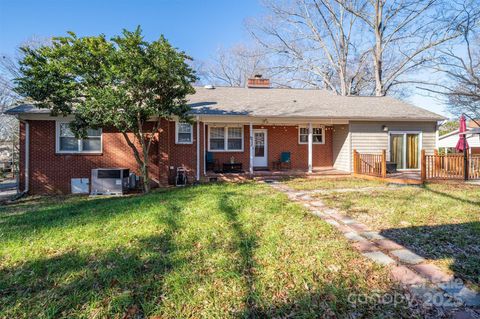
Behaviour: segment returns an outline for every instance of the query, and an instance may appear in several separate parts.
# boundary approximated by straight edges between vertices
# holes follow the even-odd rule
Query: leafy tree
[[[27,47],[23,48],[24,58],[20,62],[20,76],[15,80],[17,93],[36,101],[39,107],[50,109],[52,114],[66,116],[72,114],[74,119],[70,126],[77,137],[85,137],[88,128],[112,127],[121,132],[132,151],[144,180],[144,191],[148,192],[150,188],[148,167],[149,163],[149,154],[152,143],[158,136],[161,119],[170,119],[176,116],[182,120],[189,120],[186,96],[195,92],[192,84],[196,79],[194,72],[186,62],[192,59],[184,53],[177,50],[162,36],[157,41],[149,42],[144,40],[139,26],[134,32],[123,30],[122,34],[109,40],[104,35],[84,37],[77,37],[75,33],[69,31],[68,36],[54,38],[51,45],[32,49]]]
[[[439,128],[439,135],[441,136],[447,134],[456,130],[459,128],[459,121],[457,120],[448,120],[441,124]]]

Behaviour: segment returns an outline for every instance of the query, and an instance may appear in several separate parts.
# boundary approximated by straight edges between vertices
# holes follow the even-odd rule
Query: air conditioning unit
[[[91,195],[123,195],[129,188],[129,177],[130,173],[128,168],[99,168],[97,169],[92,169],[91,186]]]

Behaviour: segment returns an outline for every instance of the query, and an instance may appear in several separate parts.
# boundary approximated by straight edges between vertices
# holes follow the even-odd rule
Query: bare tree
[[[2,114],[11,107],[12,107],[18,98],[13,89],[12,80],[16,73],[17,70],[15,60],[6,56],[2,56],[0,59],[0,140],[9,140],[16,139],[18,125],[16,119],[13,117]]]
[[[386,94],[396,86],[417,81],[411,76],[422,67],[428,66],[438,58],[438,49],[450,41],[461,36],[463,26],[469,21],[478,17],[479,7],[477,0],[466,0],[459,2],[448,0],[408,0],[398,1],[376,0],[337,0],[342,6],[366,25],[371,37],[366,40],[370,42],[373,61],[373,70],[375,81],[375,95],[382,96]]]
[[[0,59],[0,154],[0,160],[13,162],[12,171],[15,177],[18,168],[18,164],[17,162],[19,150],[19,137],[18,122],[15,117],[3,114],[3,112],[13,106],[18,97],[14,92],[11,80],[17,70],[15,60],[5,56],[1,56]]]
[[[204,82],[210,84],[238,87],[245,87],[248,78],[256,74],[261,74],[270,77],[268,55],[258,47],[249,47],[245,45],[239,44],[227,49],[223,48],[218,49],[215,55],[209,60],[197,66],[198,73]]]
[[[18,121],[15,117],[3,114],[6,111],[12,107],[17,103],[21,101],[19,96],[14,92],[13,79],[19,77],[19,69],[18,62],[22,57],[20,49],[13,56],[7,55],[0,55],[0,143],[11,145],[11,154],[14,167],[14,172],[18,171],[19,134]],[[21,44],[21,46],[37,47],[37,46],[50,43],[49,39],[33,37]]]
[[[362,25],[358,21],[358,17],[349,13],[345,8],[334,0],[285,0],[283,1],[265,1],[264,4],[269,14],[261,19],[248,21],[247,27],[255,39],[269,52],[277,56],[277,70],[289,75],[290,81],[305,86],[328,89],[340,95],[362,94],[369,85],[371,74],[367,65],[368,48],[364,45]]]
[[[462,46],[455,46],[441,51],[442,56],[439,62],[432,69],[440,76],[436,76],[441,80],[430,83],[424,83],[420,88],[431,93],[438,94],[446,100],[444,101],[449,107],[448,111],[459,116],[462,113],[466,113],[473,117],[480,118],[480,34],[472,32],[472,28],[468,27],[464,29]]]

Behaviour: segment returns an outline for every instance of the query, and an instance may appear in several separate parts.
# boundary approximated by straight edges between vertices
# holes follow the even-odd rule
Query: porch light
[[[384,125],[382,125],[382,131],[387,132],[388,132],[388,126]]]

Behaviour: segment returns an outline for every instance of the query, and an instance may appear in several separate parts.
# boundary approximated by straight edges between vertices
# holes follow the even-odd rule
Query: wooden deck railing
[[[354,149],[353,155],[354,153],[354,173],[357,174],[374,176],[381,177],[386,177],[386,152],[384,149],[381,154],[362,154],[355,150]]]
[[[453,154],[441,155],[436,153],[427,155],[423,149],[421,152],[421,181],[432,180],[463,180],[465,172],[464,169],[464,158],[463,154]],[[386,152],[384,149],[381,154],[371,154],[359,153],[356,149],[353,152],[353,168],[354,174],[374,176],[383,178],[387,177],[386,166]],[[470,155],[467,157],[468,173],[468,179],[480,179],[480,155]]]
[[[464,154],[454,154],[440,155],[436,153],[432,155],[426,155],[424,150],[422,150],[422,178],[425,180],[441,179],[446,180],[464,180]],[[469,179],[480,179],[480,156],[475,155],[473,156],[468,156],[467,159],[468,171]]]
[[[480,155],[473,155],[469,157],[469,179],[480,179]]]

